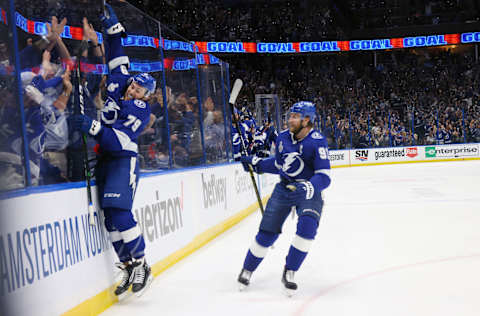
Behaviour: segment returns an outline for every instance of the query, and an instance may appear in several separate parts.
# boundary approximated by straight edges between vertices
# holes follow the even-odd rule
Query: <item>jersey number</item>
[[[319,154],[321,159],[327,159],[328,155],[328,151],[327,149],[323,147],[319,147],[318,150]]]
[[[139,127],[140,127],[142,122],[133,115],[129,114],[131,115],[128,115],[127,120],[123,125],[127,127],[131,126],[132,131],[135,132],[136,132]]]

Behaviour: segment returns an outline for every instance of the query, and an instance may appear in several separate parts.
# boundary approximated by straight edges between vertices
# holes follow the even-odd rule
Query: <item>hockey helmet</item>
[[[136,83],[147,90],[145,97],[147,97],[155,92],[156,86],[156,81],[150,74],[146,73],[139,73],[141,74],[137,74],[130,78],[129,83],[134,82]]]
[[[307,116],[309,117],[311,122],[313,123],[315,121],[316,117],[316,110],[315,106],[312,102],[306,101],[301,101],[294,104],[293,105],[290,109],[290,113],[299,113],[301,114],[301,118],[303,119]]]

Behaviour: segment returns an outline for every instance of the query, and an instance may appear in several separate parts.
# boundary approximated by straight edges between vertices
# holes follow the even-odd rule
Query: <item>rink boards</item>
[[[480,147],[478,143],[470,144],[435,145],[421,146],[396,147],[390,148],[372,148],[345,150],[330,150],[329,155],[332,167],[346,167],[368,165],[377,165],[402,163],[423,162],[448,161],[453,160],[469,160],[480,159],[479,149]]]
[[[96,226],[90,226],[88,222],[86,188],[81,186],[68,189],[52,189],[51,191],[32,193],[0,201],[0,299],[6,315],[30,315],[34,310],[36,315],[96,315],[117,301],[112,292],[115,280],[113,265],[116,259],[108,234],[104,229],[101,211],[95,214]],[[258,206],[249,175],[244,172],[240,164],[227,164],[218,166],[144,175],[141,179],[135,200],[133,211],[145,238],[147,246],[147,259],[156,275],[202,246],[256,210]],[[330,158],[333,167],[342,167],[397,163],[479,159],[479,144],[464,144],[349,150],[330,150]],[[258,175],[257,180],[265,203],[278,177],[274,175]]]
[[[33,310],[35,315],[95,315],[107,308],[116,301],[111,290],[115,282],[114,262],[117,260],[104,226],[101,212],[95,214],[96,226],[89,226],[88,219],[86,189],[83,187],[31,194],[0,201],[0,299],[6,315],[31,315]],[[146,255],[155,275],[159,273],[217,236],[257,209],[256,199],[249,174],[244,172],[241,164],[226,164],[220,166],[143,176],[140,181],[135,200],[133,210],[146,241]],[[256,176],[262,197],[268,197],[275,183],[276,175]]]

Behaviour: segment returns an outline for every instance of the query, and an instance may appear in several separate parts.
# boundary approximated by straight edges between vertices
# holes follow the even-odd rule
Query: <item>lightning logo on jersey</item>
[[[328,159],[328,146],[324,137],[317,131],[313,130],[303,139],[298,141],[294,140],[291,132],[287,130],[280,133],[277,139],[276,153],[275,158],[275,165],[279,171],[280,176],[291,181],[303,181],[310,178],[314,175],[320,173],[328,173],[330,167],[330,163]]]
[[[284,154],[283,157],[284,162],[282,167],[282,171],[288,176],[293,178],[300,174],[304,169],[304,162],[298,152],[289,152],[291,153]]]

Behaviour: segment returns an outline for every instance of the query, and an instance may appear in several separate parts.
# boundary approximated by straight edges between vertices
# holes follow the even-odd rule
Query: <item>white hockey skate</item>
[[[242,269],[238,277],[239,287],[239,291],[241,291],[245,290],[248,286],[250,282],[250,277],[251,279],[252,272],[245,269]]]
[[[132,292],[138,297],[140,297],[150,285],[153,281],[153,277],[151,271],[151,269],[146,262],[144,258],[133,261],[132,267],[133,265],[133,273],[134,275],[132,285]]]
[[[288,297],[292,297],[295,293],[298,287],[296,283],[294,281],[294,275],[295,271],[291,270],[287,270],[285,266],[283,273],[282,280],[282,282],[284,286],[285,293]]]

